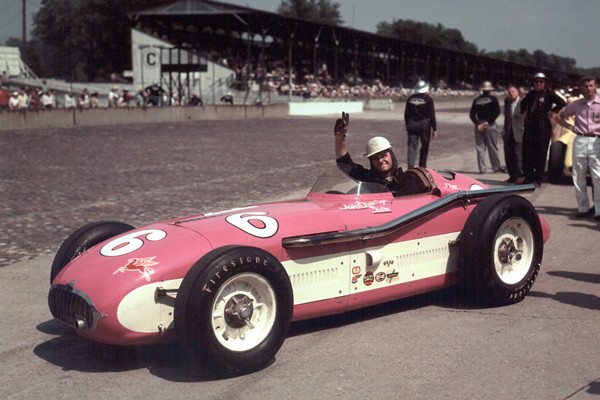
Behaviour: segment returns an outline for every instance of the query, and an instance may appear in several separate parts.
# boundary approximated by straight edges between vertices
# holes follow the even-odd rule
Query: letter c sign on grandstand
[[[157,68],[159,65],[159,53],[157,49],[149,49],[144,52],[143,58],[144,62],[144,67],[151,69]]]

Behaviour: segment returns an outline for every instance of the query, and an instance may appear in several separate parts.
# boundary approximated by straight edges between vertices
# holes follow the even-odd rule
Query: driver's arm
[[[345,137],[348,129],[349,121],[349,114],[342,112],[342,118],[337,118],[334,129],[335,146],[336,160],[346,155],[348,151]]]

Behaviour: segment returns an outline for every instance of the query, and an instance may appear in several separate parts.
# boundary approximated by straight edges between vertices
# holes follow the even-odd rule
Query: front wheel
[[[74,232],[63,242],[54,258],[50,274],[50,282],[52,283],[54,279],[63,268],[72,260],[95,245],[103,241],[120,234],[134,229],[133,226],[119,222],[106,221],[96,222],[85,225]]]
[[[466,288],[472,291],[478,300],[493,306],[499,306],[511,304],[521,301],[530,290],[540,269],[543,252],[543,238],[539,216],[529,201],[517,195],[500,195],[489,196],[475,207],[468,219],[461,236],[462,265]]]
[[[282,345],[287,335],[293,312],[293,293],[287,273],[275,258],[261,249],[231,246],[212,251],[198,261],[186,275],[179,289],[175,304],[175,324],[178,335],[193,362],[220,376],[238,375],[255,371],[267,366]]]

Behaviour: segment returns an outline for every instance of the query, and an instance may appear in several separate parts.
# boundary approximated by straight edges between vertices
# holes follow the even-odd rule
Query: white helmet
[[[423,94],[428,92],[430,88],[429,84],[426,82],[422,80],[419,80],[413,89],[414,92],[419,94]]]
[[[482,91],[492,91],[495,89],[490,81],[484,81],[481,86],[480,89]]]
[[[387,150],[392,150],[392,146],[390,142],[386,138],[379,136],[372,138],[367,142],[364,157],[370,157],[375,154]]]
[[[546,81],[548,84],[549,80],[543,72],[537,72],[533,77],[531,82],[533,83],[536,79],[542,79]]]

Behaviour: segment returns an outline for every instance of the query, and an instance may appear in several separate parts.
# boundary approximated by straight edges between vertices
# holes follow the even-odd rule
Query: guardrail
[[[113,108],[79,109],[69,110],[65,109],[9,111],[0,112],[0,130],[31,129],[55,127],[114,125],[137,123],[149,123],[227,119],[259,118],[270,117],[280,117],[289,115],[289,108],[287,104],[279,104],[267,106],[258,106],[228,105],[183,107]]]
[[[342,110],[348,112],[361,112],[365,109],[385,109],[400,113],[404,109],[403,102],[394,104],[390,107],[388,100],[368,103],[357,101],[319,101],[315,99],[307,102],[278,103],[267,105],[210,105],[198,106],[140,107],[77,109],[70,110],[64,109],[11,111],[6,110],[0,111],[0,130],[31,129],[57,127],[115,125],[137,123],[150,123],[228,119],[279,117],[294,115],[316,115],[326,113],[336,114]],[[436,110],[463,108],[469,107],[472,101],[470,97],[435,99]]]

